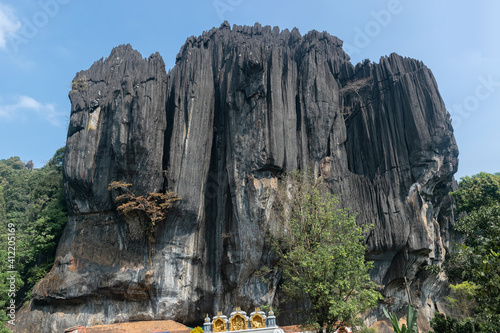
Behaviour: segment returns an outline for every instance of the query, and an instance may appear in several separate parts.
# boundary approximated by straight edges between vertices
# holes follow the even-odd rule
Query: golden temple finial
[[[236,311],[241,311],[241,307],[236,307]]]

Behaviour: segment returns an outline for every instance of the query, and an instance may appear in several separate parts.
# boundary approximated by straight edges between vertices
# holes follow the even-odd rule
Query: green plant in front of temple
[[[279,185],[274,204],[274,217],[277,222],[277,228],[270,230],[272,246],[279,259],[278,264],[283,273],[282,291],[292,299],[311,306],[301,308],[303,317],[308,319],[303,324],[306,328],[321,331],[332,332],[342,325],[356,321],[357,315],[376,306],[381,294],[375,290],[376,286],[370,279],[368,271],[373,265],[365,260],[364,234],[369,230],[370,226],[357,226],[356,215],[348,209],[340,208],[338,198],[331,194],[325,183],[321,179],[303,171],[295,171],[284,175]]]

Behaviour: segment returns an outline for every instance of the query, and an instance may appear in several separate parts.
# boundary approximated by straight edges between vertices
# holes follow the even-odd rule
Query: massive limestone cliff
[[[187,40],[177,56],[175,67],[168,73],[158,53],[145,59],[129,45],[116,47],[109,56],[76,75],[69,96],[72,104],[64,167],[64,180],[70,212],[53,269],[34,289],[32,302],[20,313],[22,322],[17,331],[60,331],[67,326],[104,324],[131,320],[172,319],[186,323],[197,323],[206,313],[227,312],[240,305],[245,310],[268,303],[280,306],[279,272],[273,271],[263,278],[257,270],[274,259],[264,238],[278,175],[284,171],[305,167],[325,176],[333,192],[341,194],[342,204],[359,212],[358,223],[375,225],[367,240],[367,257],[376,263],[371,275],[395,311],[405,306],[407,299],[403,282],[406,276],[424,327],[434,310],[443,290],[444,277],[431,274],[425,267],[442,262],[448,248],[453,217],[448,193],[452,187],[458,152],[450,120],[431,72],[422,62],[392,54],[376,63],[366,61],[353,67],[338,38],[314,30],[302,37],[296,28],[291,31],[257,25],[250,27],[224,25]],[[170,189],[183,198],[157,231],[151,267],[148,263],[148,243],[135,221],[125,219],[116,213],[115,195],[106,188],[113,179],[133,183],[137,194]],[[366,318],[370,324],[382,316],[377,309]],[[282,322],[288,318],[283,310]]]

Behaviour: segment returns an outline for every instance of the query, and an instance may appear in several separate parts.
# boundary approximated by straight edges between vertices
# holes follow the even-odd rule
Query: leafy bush
[[[440,314],[436,312],[434,317],[430,323],[435,333],[448,333],[453,332],[460,333],[491,332],[493,331],[488,331],[485,327],[471,318],[462,319],[458,319],[452,318],[447,315]]]

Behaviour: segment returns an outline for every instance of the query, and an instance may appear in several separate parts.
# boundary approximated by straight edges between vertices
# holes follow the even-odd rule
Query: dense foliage
[[[30,297],[32,287],[49,271],[53,264],[57,243],[67,220],[67,214],[62,182],[62,164],[64,152],[64,148],[60,148],[46,165],[38,169],[32,169],[29,164],[22,163],[19,157],[13,157],[0,161],[0,264],[2,268],[0,275],[0,288],[1,292],[0,306],[3,310],[13,297],[9,297],[10,284],[7,278],[13,274],[9,271],[16,271],[16,287],[15,298],[17,308]],[[5,312],[0,311],[0,320],[6,321]]]
[[[282,288],[287,295],[312,306],[303,309],[305,317],[309,319],[304,325],[319,331],[332,332],[341,325],[347,323],[352,325],[357,315],[376,305],[380,295],[375,289],[375,285],[370,279],[368,272],[373,263],[365,261],[364,233],[367,229],[356,225],[356,215],[346,209],[339,208],[339,200],[330,193],[323,182],[306,173],[297,171],[287,174],[279,184],[274,206],[279,228],[272,230],[273,235],[271,239],[273,247],[279,258],[279,264],[284,276]]]
[[[449,332],[458,333],[485,333],[490,331],[485,328],[481,323],[471,318],[458,319],[447,315],[437,313],[431,321],[431,326],[435,333],[451,333]]]
[[[466,325],[466,327],[484,327],[484,332],[500,332],[500,175],[481,173],[470,177],[463,177],[459,184],[459,190],[450,194],[455,198],[458,213],[462,215],[454,229],[463,234],[463,243],[455,245],[455,250],[449,257],[445,266],[446,272],[452,283],[458,283],[454,286],[453,293],[458,297],[452,298],[451,305],[456,308],[456,318],[439,317],[435,319],[435,325],[446,326],[442,323],[453,325]],[[465,296],[465,300],[459,301]],[[436,327],[436,332],[440,332]]]

